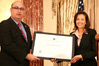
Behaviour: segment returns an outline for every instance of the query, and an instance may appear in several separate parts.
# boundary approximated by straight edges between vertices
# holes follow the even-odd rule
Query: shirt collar
[[[77,30],[72,33],[75,34],[77,37],[78,35],[78,28]],[[88,34],[88,32],[86,30],[85,28],[83,33]]]
[[[18,26],[18,22],[11,17],[11,18]],[[21,22],[20,23],[21,25]]]

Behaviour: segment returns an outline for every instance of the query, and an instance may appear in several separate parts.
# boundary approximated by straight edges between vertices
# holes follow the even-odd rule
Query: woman
[[[95,61],[96,51],[96,45],[95,41],[96,43],[95,39],[96,31],[93,29],[89,28],[90,26],[89,19],[87,13],[84,12],[84,11],[80,11],[76,13],[74,17],[74,31],[70,34],[73,35],[75,38],[75,44],[74,57],[71,59],[70,64],[71,62],[71,66],[97,66],[96,59]],[[56,59],[51,59],[52,63],[53,62],[57,61]],[[62,62],[60,61],[58,61],[58,62]]]
[[[89,19],[87,13],[85,13],[84,11],[80,11],[76,13],[74,17],[74,23],[75,29],[74,27],[74,32],[73,32],[70,34],[75,36],[75,50],[74,54],[75,52],[74,56],[75,55],[71,60],[70,63],[71,61],[71,66],[97,66],[96,59],[95,61],[96,51],[96,45],[95,41],[96,43],[95,39],[96,31],[93,29],[89,28],[90,26]]]

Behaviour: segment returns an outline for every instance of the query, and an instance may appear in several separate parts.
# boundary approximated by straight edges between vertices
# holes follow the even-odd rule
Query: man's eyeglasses
[[[22,11],[26,9],[22,7],[21,8],[17,7],[16,7],[12,7],[12,9],[20,10],[19,9]]]

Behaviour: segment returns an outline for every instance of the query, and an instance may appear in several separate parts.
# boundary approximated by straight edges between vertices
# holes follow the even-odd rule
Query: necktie
[[[25,39],[26,41],[27,39],[26,37],[25,34],[22,29],[20,23],[18,23],[19,28],[23,35]]]

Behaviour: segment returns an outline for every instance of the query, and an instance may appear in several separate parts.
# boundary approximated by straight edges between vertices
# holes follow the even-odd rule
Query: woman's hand
[[[75,63],[81,59],[82,59],[82,55],[78,55],[74,56],[71,60],[70,63]]]

